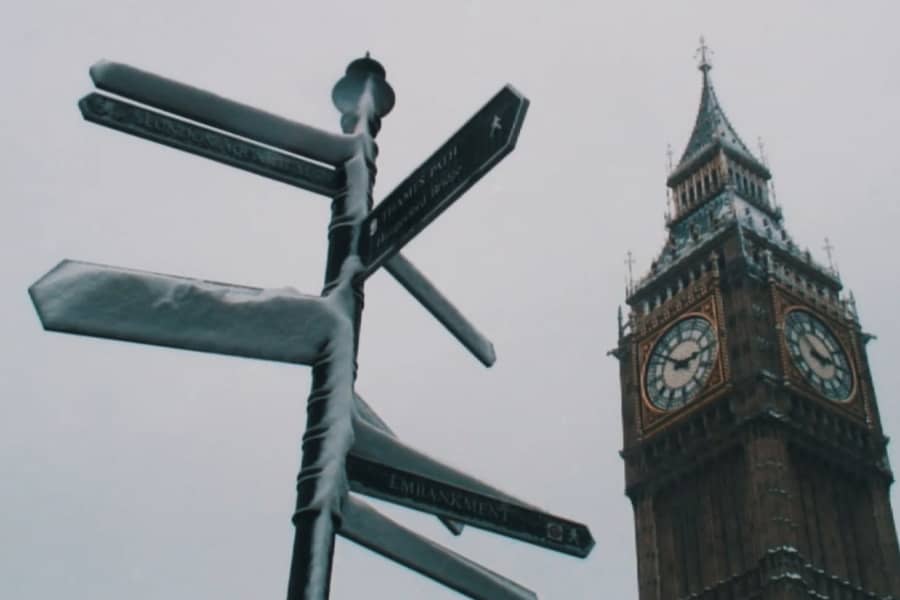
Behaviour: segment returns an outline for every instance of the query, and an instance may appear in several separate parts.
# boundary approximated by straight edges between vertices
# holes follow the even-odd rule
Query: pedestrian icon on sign
[[[491,126],[490,138],[493,138],[495,133],[499,131],[502,132],[503,126],[502,128],[502,123],[500,117],[494,114]]]

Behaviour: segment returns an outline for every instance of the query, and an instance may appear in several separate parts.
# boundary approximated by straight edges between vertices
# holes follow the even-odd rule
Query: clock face
[[[850,397],[853,386],[853,376],[847,355],[834,335],[821,320],[804,310],[793,310],[785,317],[784,334],[788,350],[793,362],[811,386],[830,400],[843,401]]]
[[[645,374],[645,392],[653,406],[662,410],[672,410],[682,407],[696,398],[702,389],[711,372],[716,358],[717,340],[712,324],[706,319],[701,317],[688,317],[675,324],[659,338],[649,356]]]

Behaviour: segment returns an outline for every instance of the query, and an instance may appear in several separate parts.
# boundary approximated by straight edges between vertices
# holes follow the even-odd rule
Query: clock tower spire
[[[629,286],[627,301],[630,310],[613,354],[620,362],[626,492],[634,507],[640,600],[755,600],[900,598],[900,554],[888,493],[892,477],[866,353],[867,340],[834,266],[821,264],[796,245],[784,227],[781,212],[769,198],[770,169],[748,149],[724,113],[713,86],[709,48],[701,38],[698,67],[702,74],[701,98],[694,126],[684,152],[667,179],[674,211],[667,223],[667,239],[646,275]]]

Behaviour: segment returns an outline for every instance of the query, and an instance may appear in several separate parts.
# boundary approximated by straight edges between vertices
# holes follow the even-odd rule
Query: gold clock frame
[[[721,297],[717,291],[713,291],[680,310],[651,330],[637,343],[637,359],[634,364],[638,371],[636,379],[638,383],[640,399],[640,427],[643,434],[651,433],[664,424],[682,419],[721,395],[726,391],[730,375],[730,369],[726,352],[727,336],[721,320],[723,310]],[[701,317],[709,322],[716,337],[717,346],[713,365],[705,383],[695,398],[682,407],[670,410],[659,409],[652,404],[647,393],[646,384],[646,376],[647,364],[653,349],[662,337],[673,327],[683,320],[692,317]]]
[[[807,305],[801,304],[794,304],[785,308],[779,319],[781,345],[792,370],[793,378],[803,382],[807,388],[818,396],[836,405],[845,405],[851,403],[855,398],[859,383],[859,375],[848,347],[841,339],[834,327],[825,317]],[[839,346],[844,355],[852,377],[852,386],[846,398],[838,399],[831,398],[824,394],[809,382],[807,378],[797,366],[794,359],[791,355],[787,340],[787,319],[793,312],[805,312],[823,324]]]
[[[780,285],[774,285],[773,290],[773,302],[775,310],[775,320],[778,331],[780,363],[787,385],[795,392],[841,412],[866,421],[871,419],[867,390],[863,377],[858,341],[852,333],[852,328],[844,314],[833,307],[802,298]],[[830,399],[811,385],[796,366],[790,355],[785,334],[785,319],[793,310],[804,310],[823,322],[834,336],[846,355],[853,379],[853,388],[850,394],[845,400],[837,401]]]

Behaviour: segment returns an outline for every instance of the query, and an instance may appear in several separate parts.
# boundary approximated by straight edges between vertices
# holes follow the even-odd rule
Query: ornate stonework
[[[753,156],[731,127],[714,93],[704,52],[701,106],[687,150],[668,180],[676,204],[674,217],[667,220],[668,240],[646,276],[628,289],[629,317],[619,325],[619,343],[612,353],[620,362],[626,493],[634,506],[640,600],[700,599],[705,600],[900,599],[900,554],[888,491],[893,481],[865,348],[869,336],[862,331],[852,298],[843,297],[840,276],[798,248],[783,225],[781,211],[768,198],[769,169]],[[715,358],[708,353],[712,331],[716,337]],[[709,362],[709,372],[698,367],[700,359]]]

